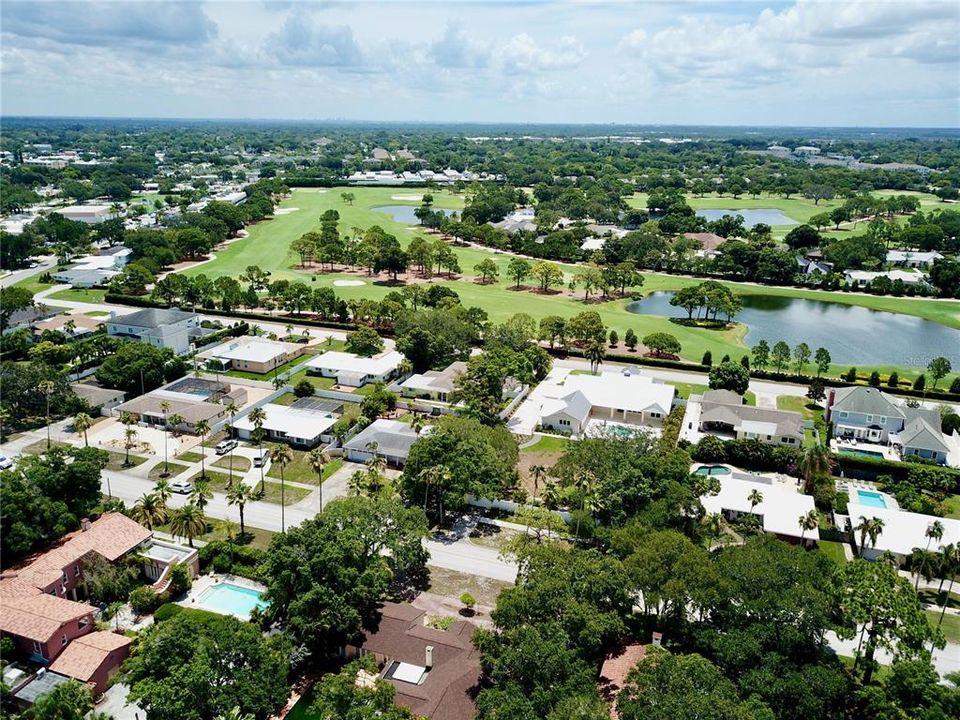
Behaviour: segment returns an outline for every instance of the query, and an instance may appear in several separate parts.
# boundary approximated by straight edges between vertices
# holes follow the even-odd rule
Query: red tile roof
[[[0,628],[3,632],[44,643],[52,639],[63,624],[78,620],[95,612],[94,606],[40,593],[31,596],[4,598],[0,615]]]
[[[89,681],[97,671],[110,657],[114,651],[128,648],[132,642],[130,638],[109,631],[98,631],[73,640],[54,661],[50,666],[50,670],[60,673],[84,682]],[[124,658],[118,658],[114,660],[117,664]],[[123,657],[127,656],[125,651]]]
[[[603,664],[600,678],[601,690],[604,697],[611,705],[611,716],[615,720],[618,716],[615,708],[617,697],[625,684],[626,678],[630,671],[646,656],[646,646],[642,644],[631,644],[624,647],[615,652],[608,655]]]

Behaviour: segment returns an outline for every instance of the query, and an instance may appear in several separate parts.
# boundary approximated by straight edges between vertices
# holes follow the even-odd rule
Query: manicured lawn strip
[[[277,367],[276,370],[272,369],[265,373],[260,373],[238,370],[231,370],[220,374],[232,377],[246,379],[266,381],[271,381],[276,375],[280,375],[292,369],[297,365],[305,361],[305,357],[301,356],[284,364]]]
[[[941,628],[948,643],[960,643],[960,616],[954,615],[948,613],[944,615]],[[939,621],[940,611],[926,610],[926,614],[931,626],[935,627]]]
[[[286,393],[273,400],[273,404],[288,406],[293,404],[298,398],[292,393]]]
[[[189,451],[176,456],[178,459],[189,463],[200,462],[202,458],[199,452]]]
[[[566,451],[569,441],[565,438],[545,436],[541,436],[539,440],[532,445],[522,448],[521,452],[526,454],[535,453],[564,452]]]
[[[131,453],[128,462],[124,452],[112,451],[107,451],[110,457],[106,465],[106,469],[117,471],[138,466],[146,462],[147,458],[138,456]]]
[[[744,403],[749,406],[756,406],[756,396],[754,392],[749,390],[743,395]]]
[[[289,482],[295,482],[313,485],[317,485],[317,475],[310,466],[309,459],[309,452],[292,450],[291,454],[293,459],[291,463],[284,467],[284,479]],[[325,464],[323,472],[323,481],[327,479],[343,465],[344,461],[340,458],[336,458]],[[267,473],[267,477],[280,480],[280,466],[274,461]]]
[[[194,539],[204,542],[210,542],[216,540],[226,540],[228,535],[226,529],[228,523],[232,524],[235,533],[239,533],[239,517],[226,521],[207,517],[208,532]],[[246,533],[251,539],[248,545],[258,549],[266,549],[276,533],[268,530],[252,527],[247,523],[245,529]],[[169,524],[154,528],[160,532],[170,533]]]
[[[187,275],[205,274],[212,279],[222,275],[238,276],[251,263],[271,271],[274,278],[310,280],[311,286],[331,286],[344,300],[381,299],[394,288],[373,283],[376,278],[362,276],[365,286],[334,287],[335,280],[361,278],[358,274],[305,272],[295,265],[300,261],[288,248],[290,242],[305,232],[316,229],[318,216],[326,209],[337,209],[341,216],[340,226],[342,233],[354,226],[366,228],[376,223],[405,242],[420,230],[394,222],[390,216],[370,210],[373,206],[405,203],[390,199],[396,188],[353,188],[357,199],[353,206],[346,206],[335,191],[320,194],[314,189],[296,189],[281,207],[297,207],[301,210],[252,226],[249,237],[235,242],[219,253],[215,261],[184,271]],[[553,314],[569,318],[585,310],[597,310],[606,325],[623,336],[629,327],[641,336],[653,332],[669,332],[681,342],[683,358],[696,361],[708,350],[718,357],[729,353],[737,359],[748,351],[741,342],[747,331],[742,324],[727,330],[709,330],[681,327],[665,317],[626,312],[626,299],[590,304],[569,297],[514,290],[504,273],[499,283],[487,286],[437,277],[433,282],[456,289],[464,304],[484,308],[495,323],[521,311],[537,318]],[[960,329],[960,302],[889,297],[723,282],[741,295],[757,294],[826,301],[912,315]],[[643,293],[674,290],[699,283],[703,279],[644,272]],[[504,269],[511,256],[470,248],[456,247],[464,273],[471,274],[473,265],[485,258],[492,258]],[[776,207],[793,216],[802,211],[812,215],[830,205],[823,203],[816,208],[811,201],[793,198],[789,207],[778,204],[776,199],[763,197],[753,207]],[[443,192],[435,193],[437,207],[453,206],[462,199]],[[916,369],[887,366],[870,366],[882,372],[898,371],[905,377],[918,374]],[[717,198],[718,207],[730,206],[731,198]],[[830,370],[834,375],[848,368],[836,366]],[[563,268],[569,273],[573,266]]]
[[[250,459],[242,456],[234,455],[232,459],[234,473],[243,473],[248,472],[252,464]],[[229,469],[231,460],[230,456],[224,456],[214,462],[211,466],[225,469]]]
[[[156,481],[160,479],[162,474],[164,471],[164,464],[162,461],[155,466],[149,471],[148,479],[152,481]],[[175,477],[182,472],[187,469],[186,465],[173,462],[169,462],[168,467],[170,475],[168,479]]]
[[[336,379],[313,375],[309,375],[305,367],[290,377],[286,383],[294,387],[300,382],[305,379],[313,385],[317,389],[331,389],[336,383]],[[279,403],[282,404],[292,404],[293,400],[289,403]]]
[[[303,501],[310,494],[310,490],[286,484],[284,492],[284,505],[288,506]],[[264,482],[264,494],[263,501],[274,504],[280,504],[281,500],[281,484],[277,482],[268,481]]]
[[[210,470],[208,466],[204,474],[208,484],[209,489],[214,492],[225,492],[228,486],[230,478],[228,474]],[[190,483],[194,483],[200,479],[202,473],[198,472],[189,478]],[[235,476],[233,481],[237,481],[238,478]]]
[[[847,560],[844,552],[842,543],[831,541],[821,540],[817,542],[821,551],[835,562],[839,564],[845,564]]]
[[[957,519],[960,519],[960,495],[950,495],[945,498],[943,502],[946,512],[946,517]]]
[[[807,420],[814,420],[823,414],[823,409],[808,399],[804,397],[781,395],[777,397],[777,409],[798,412]]]
[[[687,399],[692,395],[699,395],[710,390],[707,385],[678,382],[670,382],[666,384],[673,385],[676,389],[678,398]]]
[[[103,303],[105,298],[106,290],[94,288],[85,289],[73,288],[69,288],[51,294],[48,298],[50,300],[61,300],[92,303]]]
[[[37,274],[22,279],[13,285],[15,286],[13,287],[24,288],[35,294],[51,287],[57,283],[39,281],[39,276],[51,271],[42,271],[38,270]]]
[[[21,450],[21,454],[34,455],[41,455],[46,453],[48,449],[46,439],[42,440],[39,440],[28,445]],[[50,444],[50,449],[56,448],[71,449],[73,448],[70,444],[58,441],[52,440]]]
[[[873,675],[873,679],[875,683],[880,683],[890,676],[891,671],[889,666],[880,664]],[[855,659],[851,656],[842,656],[842,655],[837,658],[846,666],[852,669]],[[858,669],[861,668],[862,668],[862,664]]]

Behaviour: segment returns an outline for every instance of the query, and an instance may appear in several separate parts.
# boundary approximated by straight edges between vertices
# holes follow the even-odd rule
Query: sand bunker
[[[398,201],[413,201],[418,202],[422,200],[423,196],[422,194],[398,194],[393,196],[392,194],[391,199]]]
[[[278,208],[274,210],[274,216],[281,215],[285,215],[290,214],[299,210],[296,206],[291,208]]]
[[[344,287],[363,286],[367,282],[360,280],[337,280],[333,281],[333,286]]]

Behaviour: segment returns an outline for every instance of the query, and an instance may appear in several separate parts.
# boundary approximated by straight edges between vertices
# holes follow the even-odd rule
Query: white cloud
[[[587,52],[574,36],[561,36],[553,48],[541,47],[528,33],[521,33],[513,37],[498,53],[502,65],[507,72],[527,72],[552,71],[576,67],[587,57]]]
[[[456,23],[448,23],[444,35],[430,46],[430,56],[439,67],[460,69],[469,68],[482,68],[487,66],[490,54],[489,44],[472,41],[460,25]]]

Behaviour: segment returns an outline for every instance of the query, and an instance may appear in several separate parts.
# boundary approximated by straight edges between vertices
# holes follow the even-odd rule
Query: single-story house
[[[63,333],[69,340],[83,337],[98,331],[104,324],[104,320],[80,314],[69,314],[63,313],[48,319],[33,324],[34,334],[39,336],[46,331],[54,331]]]
[[[55,272],[52,277],[56,282],[68,284],[76,288],[87,288],[104,286],[120,273],[114,270],[107,270],[78,267]]]
[[[901,446],[902,457],[915,456],[941,464],[946,464],[950,449],[941,430],[934,426],[922,417],[916,417],[909,421],[901,431],[890,441]]]
[[[571,374],[562,377],[558,383],[544,389],[545,398],[539,410],[541,427],[580,436],[585,432],[590,421],[659,427],[672,408],[675,388],[656,380],[651,376],[626,369],[622,372],[604,372],[597,375]]]
[[[31,306],[13,312],[8,316],[6,324],[2,330],[2,334],[5,335],[23,329],[32,330],[34,324],[59,314],[59,309],[49,307],[41,303],[38,303]]]
[[[384,419],[377,419],[367,427],[344,444],[344,451],[349,461],[356,462],[365,462],[375,455],[384,458],[389,465],[401,466],[405,463],[411,447],[419,435],[406,423]]]
[[[59,685],[73,681],[71,677],[44,669],[40,670],[18,686],[11,688],[12,698],[16,706],[22,709],[28,708],[32,705],[42,696],[52,691]]]
[[[320,401],[314,398],[304,398],[289,406],[269,403],[262,406],[265,415],[262,426],[267,438],[271,440],[285,442],[297,447],[312,448],[323,442],[328,443],[334,440],[332,429],[341,415],[333,410],[340,407],[341,403]],[[239,438],[246,440],[252,439],[256,427],[248,414],[237,420],[234,426]]]
[[[721,485],[718,495],[702,495],[699,500],[707,514],[721,514],[733,522],[746,515],[752,514],[758,517],[762,530],[788,541],[798,541],[802,536],[805,541],[815,541],[819,539],[819,529],[804,531],[800,525],[799,518],[815,508],[813,498],[762,476],[731,473],[715,475]],[[762,498],[753,506],[750,498],[753,491],[757,491]]]
[[[380,676],[395,687],[395,702],[409,709],[418,717],[428,717],[432,720],[463,720],[475,715],[475,700],[482,674],[479,654],[471,640],[477,627],[464,620],[458,620],[444,630],[427,627],[425,611],[400,603],[384,603],[373,627],[364,631],[362,639],[356,644],[347,644],[340,654],[347,660],[362,656],[371,656],[383,669]]]
[[[327,351],[311,359],[306,365],[308,373],[325,377],[336,378],[337,384],[350,387],[361,387],[369,383],[386,382],[396,376],[404,357],[400,352],[390,350],[371,357],[362,357],[353,353],[338,351]]]
[[[431,370],[421,374],[414,374],[399,384],[400,393],[402,397],[427,399],[447,403],[449,395],[454,390],[454,378],[467,370],[467,363],[458,361],[451,364],[442,371],[435,371]]]
[[[830,275],[833,271],[833,264],[813,257],[801,257],[797,256],[797,261],[800,272],[807,275]]]
[[[892,282],[899,280],[906,286],[919,286],[928,284],[925,275],[918,271],[890,270],[892,271],[879,272],[858,270],[847,270],[844,275],[847,284],[856,287],[869,285],[875,279],[881,277],[886,277]]]
[[[276,341],[250,336],[233,339],[197,354],[197,358],[209,364],[218,360],[224,370],[238,370],[262,374],[269,372],[302,355],[305,349],[304,344]]]
[[[938,260],[943,259],[943,255],[936,251],[915,251],[898,249],[888,251],[886,257],[886,262],[891,265],[904,267],[928,269]]]
[[[226,408],[232,403],[240,407],[246,404],[248,397],[246,388],[203,378],[183,378],[112,408],[112,414],[118,417],[125,412],[132,414],[137,421],[149,425],[166,426],[172,416],[179,416],[184,419],[176,428],[192,432],[197,422],[203,419],[212,425],[227,416]],[[169,404],[165,410],[164,403]]]
[[[745,405],[742,397],[728,390],[712,390],[704,393],[700,399],[699,429],[704,433],[722,436],[732,436],[738,439],[756,439],[765,444],[784,445],[799,447],[804,441],[804,427],[803,418],[799,413]]]
[[[67,219],[92,224],[99,223],[110,219],[114,212],[111,205],[102,205],[93,204],[89,205],[74,205],[55,209],[53,212],[58,213]]]
[[[701,257],[711,257],[717,254],[718,248],[727,241],[727,239],[714,233],[706,232],[690,232],[683,233],[683,237],[689,240],[693,240],[700,244],[700,248],[695,254]]]
[[[125,391],[102,387],[85,382],[83,383],[72,383],[70,386],[75,395],[83,400],[92,408],[99,408],[103,415],[109,416],[112,409],[125,401],[126,395]]]
[[[860,533],[855,530],[862,520],[876,518],[883,521],[883,526],[874,544],[869,537],[864,538],[863,557],[869,560],[876,560],[887,552],[891,553],[900,565],[904,565],[914,548],[927,548],[928,542],[930,552],[938,552],[947,545],[960,543],[960,519],[934,517],[918,513],[907,512],[891,506],[881,507],[860,504],[859,493],[853,490],[850,494],[847,513],[848,521],[848,529],[856,546],[861,542]],[[943,525],[943,535],[939,540],[928,538],[926,534],[928,529],[936,520]]]
[[[118,633],[107,631],[96,631],[75,639],[50,665],[51,671],[70,677],[92,687],[95,696],[100,694],[107,688],[110,678],[118,672],[121,664],[129,656],[132,639]]]

